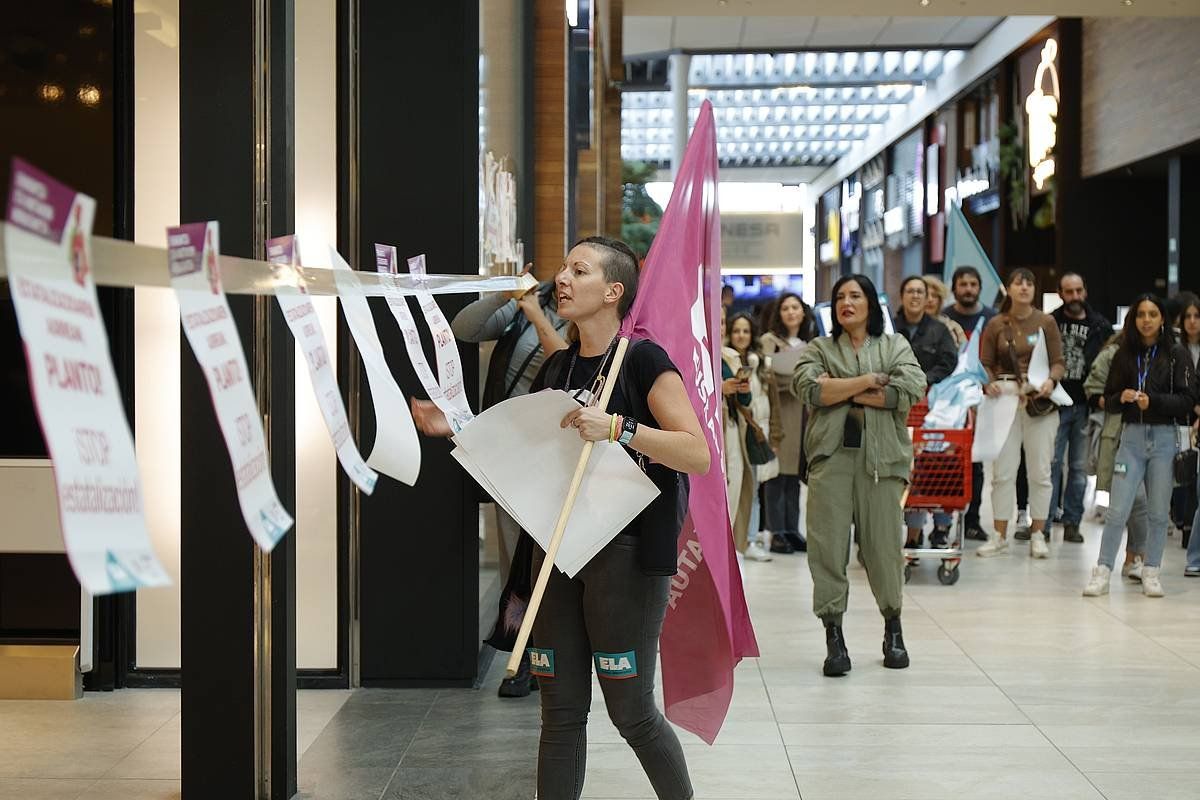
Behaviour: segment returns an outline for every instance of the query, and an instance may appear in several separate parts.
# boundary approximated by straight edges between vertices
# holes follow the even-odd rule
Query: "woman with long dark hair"
[[[670,581],[677,571],[678,502],[686,503],[686,474],[705,474],[711,466],[708,445],[681,378],[664,349],[647,339],[630,345],[619,376],[610,373],[621,321],[632,305],[638,284],[638,259],[625,243],[605,237],[588,237],[571,249],[554,279],[559,315],[575,324],[578,340],[547,358],[530,391],[552,388],[597,398],[603,382],[618,381],[608,411],[589,404],[569,413],[560,423],[587,441],[619,441],[633,455],[662,493],[572,578],[553,569],[531,637],[541,692],[541,733],[537,774],[537,796],[545,800],[577,800],[582,792],[586,763],[586,725],[591,706],[593,661],[610,719],[633,750],[660,800],[691,800],[693,793],[685,758],[676,734],[655,704],[654,688],[659,638],[666,611]],[[430,402],[412,402],[414,421],[426,434],[446,436],[451,433],[444,417]],[[535,546],[531,572],[539,573],[545,554]]]
[[[847,565],[852,524],[857,534],[871,589],[884,620],[883,666],[903,669],[910,664],[900,625],[904,561],[901,550],[902,494],[910,476],[913,452],[907,429],[907,412],[925,393],[925,375],[904,336],[884,333],[884,316],[874,284],[862,274],[842,277],[832,289],[833,322],[831,336],[814,339],[800,357],[793,378],[793,391],[811,411],[805,436],[810,494],[807,513],[808,561],[813,581],[813,610],[826,629],[827,654],[822,671],[827,676],[842,676],[852,668],[841,625],[848,598]]]
[[[803,434],[805,423],[805,405],[785,391],[780,393],[779,415],[782,432],[778,453],[778,475],[764,482],[765,521],[767,529],[773,532],[771,547],[772,552],[788,553],[807,550],[806,540],[799,530],[800,515],[801,479],[803,471]],[[816,320],[811,308],[795,293],[785,292],[776,300],[766,331],[760,339],[763,354],[767,356],[790,353],[803,349],[816,336]],[[789,370],[780,376],[781,382],[791,379]],[[776,363],[790,364],[789,359],[777,359]]]
[[[1033,306],[1037,293],[1035,275],[1027,268],[1016,268],[1008,276],[1007,294],[998,315],[991,319],[981,333],[980,361],[991,378],[985,390],[990,397],[1017,394],[1019,406],[1001,450],[992,467],[992,499],[994,530],[975,554],[985,557],[1006,555],[1008,551],[1007,530],[1017,511],[1016,476],[1024,453],[1029,487],[1029,507],[1043,518],[1033,518],[1030,530],[1030,555],[1035,558],[1047,558],[1049,553],[1044,516],[1050,505],[1053,450],[1058,428],[1058,411],[1050,397],[1065,370],[1060,331],[1054,319]],[[1028,380],[1029,362],[1040,337],[1044,339],[1050,365],[1050,377],[1039,386],[1030,386]]]
[[[764,463],[754,463],[749,447],[750,438],[763,437],[761,441],[772,453],[777,453],[783,435],[779,421],[779,395],[770,360],[761,350],[760,341],[751,315],[743,312],[734,315],[728,323],[728,350],[732,351],[738,368],[737,373],[745,378],[748,402],[744,404],[727,398],[730,413],[737,422],[738,432],[737,450],[726,457],[740,456],[745,477],[736,512],[732,514],[735,545],[746,558],[757,561],[769,560],[770,541],[761,541],[759,527],[761,511],[758,491],[760,484],[778,475],[779,465],[777,456]],[[768,452],[760,446],[757,450],[760,454]],[[763,534],[770,535],[769,527]]]
[[[1200,507],[1197,503],[1197,474],[1193,468],[1184,475],[1176,475],[1180,482],[1173,491],[1171,520],[1181,530],[1183,547],[1189,547],[1194,518]],[[1193,369],[1200,369],[1200,297],[1190,292],[1181,292],[1176,297],[1179,309],[1178,326],[1180,344],[1188,349]],[[1195,431],[1197,421],[1200,417],[1200,409],[1193,409],[1193,413],[1189,417],[1189,422]]]
[[[1186,421],[1196,402],[1195,371],[1188,348],[1177,343],[1162,300],[1148,293],[1137,297],[1126,317],[1121,345],[1113,359],[1105,389],[1105,409],[1121,412],[1124,424],[1115,464],[1109,506],[1097,564],[1083,593],[1086,597],[1107,594],[1118,547],[1139,486],[1144,486],[1147,498],[1148,536],[1142,578],[1142,592],[1149,597],[1163,597],[1160,570],[1166,540],[1169,508],[1174,479],[1173,465],[1178,446],[1178,426]]]

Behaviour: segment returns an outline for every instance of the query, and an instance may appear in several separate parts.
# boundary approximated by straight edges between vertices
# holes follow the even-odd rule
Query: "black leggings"
[[[677,736],[654,703],[654,681],[659,637],[665,615],[670,577],[643,575],[638,565],[637,537],[620,534],[571,579],[556,569],[552,573],[531,637],[538,647],[530,649],[531,671],[540,677],[542,718],[537,781],[538,800],[578,800],[583,790],[586,762],[586,724],[591,703],[592,669],[595,664],[610,719],[635,752],[660,800],[688,800],[693,794],[684,755]],[[535,547],[533,561],[534,575],[540,569],[545,553]]]

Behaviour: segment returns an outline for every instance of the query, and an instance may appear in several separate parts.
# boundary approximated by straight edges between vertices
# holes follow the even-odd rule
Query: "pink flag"
[[[705,100],[691,136],[670,199],[642,271],[636,299],[622,326],[621,335],[635,339],[650,338],[664,348],[680,371],[710,448],[711,468],[705,476],[691,476],[689,510],[678,539],[678,570],[671,583],[669,604],[660,645],[667,718],[712,744],[723,724],[733,692],[733,670],[743,656],[758,657],[758,649],[745,600],[727,510],[720,386],[720,225],[717,198],[718,164],[712,106]]]

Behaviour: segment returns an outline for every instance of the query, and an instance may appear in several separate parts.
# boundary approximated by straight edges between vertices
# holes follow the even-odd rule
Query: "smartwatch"
[[[629,416],[623,416],[621,431],[617,441],[622,445],[629,446],[636,433],[638,425],[637,420]]]

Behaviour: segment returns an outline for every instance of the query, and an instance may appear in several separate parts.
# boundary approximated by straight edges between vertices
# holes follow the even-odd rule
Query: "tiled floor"
[[[180,696],[178,690],[129,690],[110,693],[86,693],[83,700],[72,702],[0,701],[0,800],[173,800],[180,797]],[[347,691],[301,691],[297,696],[298,754],[303,755],[353,694]]]
[[[1099,529],[1089,523],[1084,546],[1055,542],[1050,560],[1033,562],[1020,544],[1007,559],[966,558],[956,587],[940,586],[931,563],[920,564],[907,588],[903,623],[914,665],[901,672],[881,668],[881,627],[861,568],[852,564],[851,608],[845,627],[855,669],[843,679],[822,678],[823,636],[809,610],[811,584],[803,555],[779,556],[771,564],[745,564],[746,586],[763,656],[741,664],[729,719],[715,747],[683,735],[698,799],[802,800],[1041,800],[1180,800],[1200,797],[1195,770],[1196,747],[1200,747],[1200,580],[1184,578],[1178,538],[1168,539],[1163,600],[1144,599],[1135,584],[1114,582],[1111,596],[1087,600],[1079,595],[1098,547]],[[482,690],[359,691],[354,693],[301,693],[300,796],[310,800],[533,799],[538,716],[537,699],[499,701],[493,693],[503,662],[498,657]],[[66,704],[0,704],[0,798],[173,798],[178,794],[178,695],[170,692],[123,692]],[[648,800],[654,796],[637,762],[608,722],[597,690],[591,725],[585,798]]]

